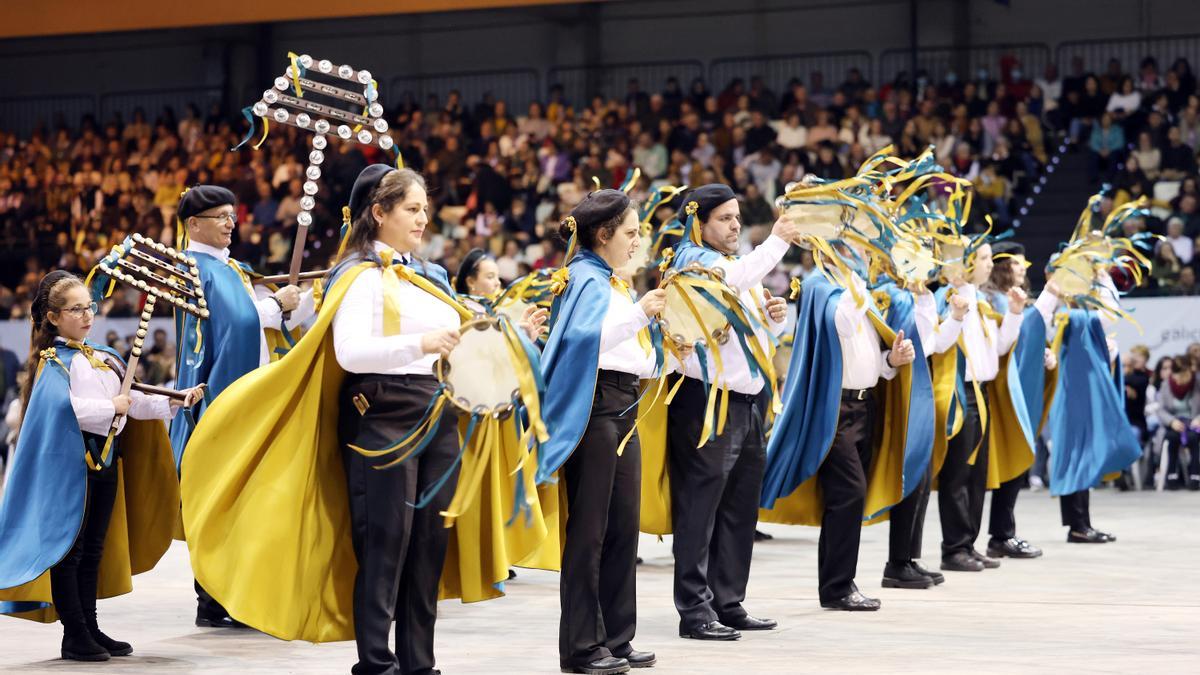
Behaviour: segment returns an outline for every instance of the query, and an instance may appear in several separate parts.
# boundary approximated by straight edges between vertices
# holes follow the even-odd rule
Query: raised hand
[[[912,363],[915,358],[915,349],[911,340],[905,338],[904,331],[900,330],[897,334],[888,357],[888,362],[894,369]]]
[[[773,295],[764,287],[763,292],[765,303],[765,308],[768,316],[773,323],[780,323],[785,319],[787,314],[787,302],[785,298]]]

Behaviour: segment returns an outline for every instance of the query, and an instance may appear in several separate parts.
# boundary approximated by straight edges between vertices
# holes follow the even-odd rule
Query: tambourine
[[[507,318],[478,315],[460,327],[460,342],[448,355],[441,358],[435,364],[435,375],[444,388],[444,396],[460,411],[472,415],[481,414],[503,419],[511,415],[520,396],[518,375],[513,359],[523,358],[523,354],[514,354],[514,347],[501,325]]]
[[[1091,294],[1096,278],[1096,264],[1088,255],[1068,255],[1055,262],[1052,266],[1053,276],[1062,296],[1068,298]]]
[[[923,284],[931,278],[937,270],[939,265],[933,247],[933,241],[913,236],[903,236],[896,241],[888,251],[894,272],[898,280],[906,284],[915,283]]]
[[[942,268],[944,275],[948,280],[957,277],[966,277],[967,271],[967,247],[970,241],[965,237],[961,237],[956,241],[946,239],[937,241],[937,259],[941,260]]]
[[[781,210],[781,216],[797,225],[801,235],[806,235],[829,241],[841,238],[848,223],[855,220],[855,210],[849,207],[837,204],[819,204],[799,202],[789,202],[781,197],[776,206]],[[793,242],[798,246],[811,250],[811,246],[802,237]]]
[[[664,276],[660,285],[666,292],[666,300],[664,309],[658,318],[664,337],[674,343],[676,347],[693,346],[698,342],[709,344],[724,344],[730,337],[731,325],[724,310],[730,308],[738,302],[737,291],[724,282],[724,271],[720,268],[707,268],[697,263],[692,263],[682,268],[669,270]]]

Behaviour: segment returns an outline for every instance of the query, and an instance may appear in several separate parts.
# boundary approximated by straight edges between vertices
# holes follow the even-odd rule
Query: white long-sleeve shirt
[[[95,368],[83,353],[78,354],[70,361],[70,398],[72,407],[82,431],[106,437],[116,412],[112,400],[120,394],[124,370],[110,355],[97,350],[93,356],[109,365],[109,369]],[[130,393],[131,404],[127,412],[128,417],[144,420],[157,419],[167,420],[172,418],[177,410],[166,396],[144,394],[133,389]],[[118,423],[117,434],[122,433],[127,420],[125,416]]]
[[[774,322],[765,311],[765,302],[761,285],[762,281],[782,260],[790,245],[781,238],[771,235],[751,252],[735,260],[721,258],[713,265],[724,270],[726,283],[738,291],[743,311],[754,317],[766,316],[765,327],[755,327],[755,336],[765,354],[769,352],[770,339],[767,330],[776,336],[783,334],[786,321]],[[715,377],[715,359],[709,359],[708,370],[708,380],[736,392],[753,395],[761,391],[766,383],[760,375],[751,375],[751,371],[742,348],[737,339],[731,339],[719,347],[723,371],[720,378]],[[704,379],[698,356],[694,353],[684,361],[682,371],[685,376],[700,380]]]
[[[961,322],[949,316],[939,323],[935,299],[930,292],[915,296],[916,300],[915,320],[923,351],[926,357],[943,353],[955,344],[961,331]]]
[[[598,365],[599,370],[609,370],[637,375],[640,379],[648,379],[654,376],[655,358],[653,353],[647,355],[638,338],[639,331],[649,325],[650,320],[641,308],[625,291],[614,286],[610,288],[609,307],[602,324]]]
[[[1019,337],[1022,315],[1006,311],[999,327],[992,318],[983,316],[979,310],[977,289],[974,285],[967,284],[956,288],[956,293],[968,300],[968,311],[962,322],[961,333],[965,347],[967,367],[966,380],[984,383],[992,381],[997,377],[999,370],[999,358],[1010,351]]]
[[[868,389],[874,387],[881,377],[889,380],[895,377],[897,371],[886,362],[889,349],[884,347],[879,335],[867,315],[873,304],[871,294],[862,278],[852,273],[849,280],[842,280],[846,289],[842,293],[835,311],[835,324],[842,352],[842,389]],[[854,288],[861,301],[856,301],[855,294],[851,292],[850,283]]]
[[[271,293],[267,287],[261,285],[253,286],[252,296],[259,319],[260,327],[264,330],[270,328],[279,330],[285,323],[289,331],[303,323],[315,313],[315,305],[312,290],[302,292],[300,303],[287,322],[283,322],[281,309],[277,302],[271,299]],[[207,254],[217,259],[224,264],[229,264],[229,249],[219,249],[193,240],[189,242],[187,250]],[[259,365],[266,365],[270,360],[270,354],[265,335],[260,335],[260,346]]]
[[[424,334],[439,329],[460,327],[459,314],[447,304],[402,278],[399,285],[400,333],[390,336],[383,336],[384,312],[382,270],[376,267],[363,270],[354,280],[337,309],[332,322],[335,356],[340,366],[349,372],[397,375],[406,374],[431,375],[438,355],[422,353],[421,341]],[[376,252],[381,252],[389,247],[377,241],[374,246]]]

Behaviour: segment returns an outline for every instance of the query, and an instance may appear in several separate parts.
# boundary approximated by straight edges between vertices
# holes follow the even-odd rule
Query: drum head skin
[[[473,319],[462,325],[460,342],[449,355],[439,360],[436,372],[439,380],[450,387],[451,399],[455,406],[469,413],[486,412],[500,417],[511,413],[519,385],[517,373],[514,367],[510,347],[496,319]]]
[[[688,278],[723,281],[723,274],[718,270],[709,270],[693,263],[682,270],[673,271],[664,278],[664,287],[666,291],[666,303],[660,319],[664,334],[678,345],[687,345],[714,340],[718,343],[724,343],[728,338],[730,325],[724,313],[695,288],[687,283]],[[709,296],[723,302],[721,294],[708,291]]]
[[[1063,296],[1070,297],[1089,294],[1092,289],[1096,276],[1095,265],[1088,257],[1080,255],[1066,257],[1055,266],[1053,277]]]
[[[834,204],[790,204],[784,210],[782,216],[793,222],[799,227],[801,235],[810,235],[821,239],[832,240],[841,237],[844,227],[843,223],[848,214],[845,207]],[[797,242],[801,247],[810,248],[802,243]]]
[[[902,281],[910,283],[923,283],[931,277],[937,268],[937,262],[931,250],[917,241],[906,239],[900,239],[891,247],[890,254],[895,271]]]

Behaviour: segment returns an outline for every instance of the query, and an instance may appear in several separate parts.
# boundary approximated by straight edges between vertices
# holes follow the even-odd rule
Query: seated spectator
[[[859,134],[858,142],[868,154],[873,154],[893,143],[893,138],[884,132],[883,121],[877,118],[873,118],[865,128]]]
[[[829,112],[820,108],[816,114],[816,123],[809,128],[807,134],[807,144],[810,151],[818,151],[822,143],[829,142],[834,142],[837,140],[838,130],[830,121],[830,116]]]
[[[1152,196],[1151,190],[1152,182],[1141,168],[1137,153],[1131,153],[1125,161],[1123,167],[1113,179],[1113,184],[1117,191],[1116,202],[1123,203],[1137,199],[1142,196]]]
[[[1165,180],[1180,180],[1188,174],[1195,173],[1197,169],[1195,150],[1191,147],[1183,144],[1181,131],[1179,127],[1171,127],[1168,133],[1168,146],[1163,150],[1161,178]]]
[[[832,142],[826,141],[818,147],[816,161],[812,167],[810,173],[825,180],[839,180],[847,177],[848,173]]]
[[[1197,277],[1195,268],[1190,266],[1180,268],[1178,280],[1173,290],[1174,295],[1195,295],[1200,294],[1200,286],[1197,285]]]
[[[1158,419],[1164,430],[1168,454],[1167,490],[1178,490],[1186,486],[1189,490],[1200,490],[1200,388],[1196,384],[1191,357],[1185,353],[1173,358],[1170,374],[1158,391]],[[1191,457],[1185,474],[1181,469],[1181,451],[1186,448]]]
[[[1115,121],[1122,123],[1128,118],[1138,112],[1141,106],[1142,97],[1141,92],[1136,89],[1132,77],[1126,75],[1121,80],[1118,88],[1109,98],[1106,107],[1106,112],[1112,113]]]
[[[1125,145],[1125,139],[1123,129],[1118,125],[1114,124],[1113,116],[1106,112],[1101,115],[1099,124],[1093,127],[1089,144],[1090,149],[1089,178],[1093,183],[1098,182],[1101,172],[1110,172],[1121,159]]]
[[[1184,220],[1178,216],[1173,216],[1168,220],[1166,228],[1166,239],[1163,243],[1174,249],[1175,256],[1181,265],[1191,265],[1194,253],[1194,246],[1193,239],[1184,233]]]
[[[1180,271],[1182,267],[1173,247],[1164,241],[1157,246],[1151,274],[1158,288],[1164,291],[1172,291],[1178,283]]]
[[[1138,134],[1137,146],[1130,154],[1130,159],[1136,159],[1138,166],[1148,179],[1153,181],[1159,178],[1162,155],[1160,149],[1154,145],[1150,132],[1143,131]]]
[[[772,123],[777,135],[776,140],[779,145],[786,150],[794,150],[806,147],[807,143],[807,130],[801,123],[801,115],[797,110],[789,111],[784,120]]]

